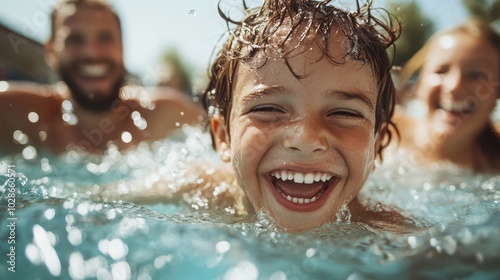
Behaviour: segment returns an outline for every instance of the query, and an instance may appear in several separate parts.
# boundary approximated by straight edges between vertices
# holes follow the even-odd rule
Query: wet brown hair
[[[418,90],[418,78],[421,70],[424,66],[430,49],[435,41],[444,35],[464,34],[488,43],[493,46],[497,53],[499,58],[498,63],[500,66],[500,34],[493,29],[490,23],[478,18],[473,18],[465,22],[449,29],[438,32],[432,36],[418,52],[406,63],[401,72],[400,76],[401,82],[411,88],[410,84],[416,83],[412,90]],[[489,122],[479,137],[477,142],[481,143],[480,148],[490,164],[491,169],[498,171],[500,168],[500,149],[496,148],[500,145],[500,135],[495,129],[491,121]],[[497,85],[497,98],[500,98],[500,90]],[[500,81],[500,77],[495,77],[496,81]]]
[[[402,82],[406,83],[418,74],[424,65],[431,45],[438,39],[444,35],[465,34],[485,41],[490,43],[500,55],[500,36],[491,26],[488,22],[477,18],[473,18],[455,27],[438,32],[431,37],[425,44],[404,66],[400,75]]]
[[[378,151],[379,156],[383,155],[382,150],[389,145],[393,133],[399,133],[391,119],[394,111],[395,101],[395,88],[390,73],[392,66],[392,60],[388,57],[387,49],[392,46],[399,35],[401,27],[400,22],[382,9],[372,9],[372,1],[368,1],[362,5],[356,0],[357,9],[353,11],[346,11],[331,5],[329,0],[324,1],[302,0],[265,0],[261,7],[253,8],[247,8],[246,1],[242,0],[246,15],[240,20],[235,20],[223,12],[219,1],[219,13],[228,25],[228,38],[216,56],[209,73],[209,83],[203,94],[202,103],[209,114],[216,112],[222,116],[227,127],[229,123],[229,113],[231,109],[232,94],[236,73],[239,63],[252,59],[259,53],[264,53],[266,59],[270,58],[273,51],[277,48],[281,52],[281,56],[287,64],[287,56],[293,51],[284,47],[299,37],[299,43],[312,36],[323,54],[331,63],[340,65],[350,58],[369,64],[377,80],[378,90],[376,109],[375,134],[381,131],[383,123],[387,126],[386,134]],[[331,30],[338,30],[347,38],[349,45],[343,59],[335,59],[328,53]],[[386,23],[372,15],[372,11],[382,11],[379,15],[386,15]],[[229,24],[234,24],[235,28],[229,29]],[[297,78],[302,78],[291,69]],[[295,49],[299,46],[294,41]]]
[[[103,9],[109,11],[113,15],[117,22],[120,30],[120,38],[122,33],[121,28],[121,22],[119,16],[116,11],[113,5],[109,1],[105,0],[61,0],[56,3],[53,8],[51,15],[51,31],[50,40],[53,40],[56,32],[55,28],[55,24],[58,13],[63,9],[68,7],[66,6],[74,6],[75,8],[84,7],[94,8],[99,9]]]

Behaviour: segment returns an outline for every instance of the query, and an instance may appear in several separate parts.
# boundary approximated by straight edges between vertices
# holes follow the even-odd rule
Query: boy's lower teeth
[[[283,192],[279,191],[280,194],[289,201],[298,204],[307,204],[316,201],[320,195],[320,194],[317,195],[309,199],[310,198],[301,198],[293,197],[289,195],[285,195]]]

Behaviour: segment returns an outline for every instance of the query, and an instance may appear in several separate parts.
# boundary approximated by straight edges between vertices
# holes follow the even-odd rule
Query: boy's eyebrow
[[[286,91],[284,87],[280,86],[258,86],[257,88],[253,90],[248,94],[244,96],[241,100],[242,104],[247,104],[255,100],[264,96],[268,96],[276,94],[283,94],[287,95],[291,94],[287,91]]]
[[[351,100],[356,99],[361,101],[367,105],[370,109],[374,110],[375,107],[373,103],[367,96],[368,95],[361,92],[353,92],[339,91],[333,90],[328,92],[328,95],[335,95],[336,98],[339,98],[343,100]]]
[[[277,94],[281,94],[290,95],[291,93],[281,86],[260,86],[242,98],[242,104],[247,104],[261,97],[266,96]],[[372,111],[375,107],[371,100],[367,96],[367,95],[360,92],[352,92],[332,90],[327,92],[327,95],[333,95],[337,98],[344,100],[359,100],[367,105]]]

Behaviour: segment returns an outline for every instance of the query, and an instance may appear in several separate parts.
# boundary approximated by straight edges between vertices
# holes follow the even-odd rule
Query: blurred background
[[[181,1],[151,0],[146,1],[128,0],[111,0],[122,19],[125,56],[125,64],[134,82],[142,85],[151,86],[159,84],[169,85],[174,84],[195,93],[203,89],[207,80],[207,72],[211,56],[226,28],[217,11],[218,0],[185,0]],[[1,2],[0,7],[0,80],[30,80],[43,83],[53,83],[57,78],[45,64],[43,56],[43,44],[49,36],[49,18],[52,5],[58,0],[18,0]],[[472,15],[478,15],[498,24],[500,16],[500,0],[449,0],[445,1],[427,0],[374,0],[374,6],[386,8],[401,19],[404,24],[404,31],[398,43],[396,65],[401,65],[419,49],[432,33],[443,28],[451,27],[465,20]],[[353,1],[337,0],[333,3],[349,8]],[[235,5],[239,7],[240,0],[224,0],[224,5]],[[250,5],[258,5],[263,0],[249,0]]]

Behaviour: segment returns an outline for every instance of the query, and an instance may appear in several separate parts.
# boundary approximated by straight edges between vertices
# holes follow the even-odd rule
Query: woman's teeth
[[[447,111],[457,113],[469,113],[474,111],[475,107],[473,103],[468,101],[451,101],[447,100],[445,101],[441,101],[440,107],[444,110]]]
[[[328,173],[322,172],[310,172],[304,173],[285,170],[279,171],[273,171],[270,175],[283,181],[292,180],[296,183],[311,184],[315,182],[325,182],[331,179],[332,175]]]

